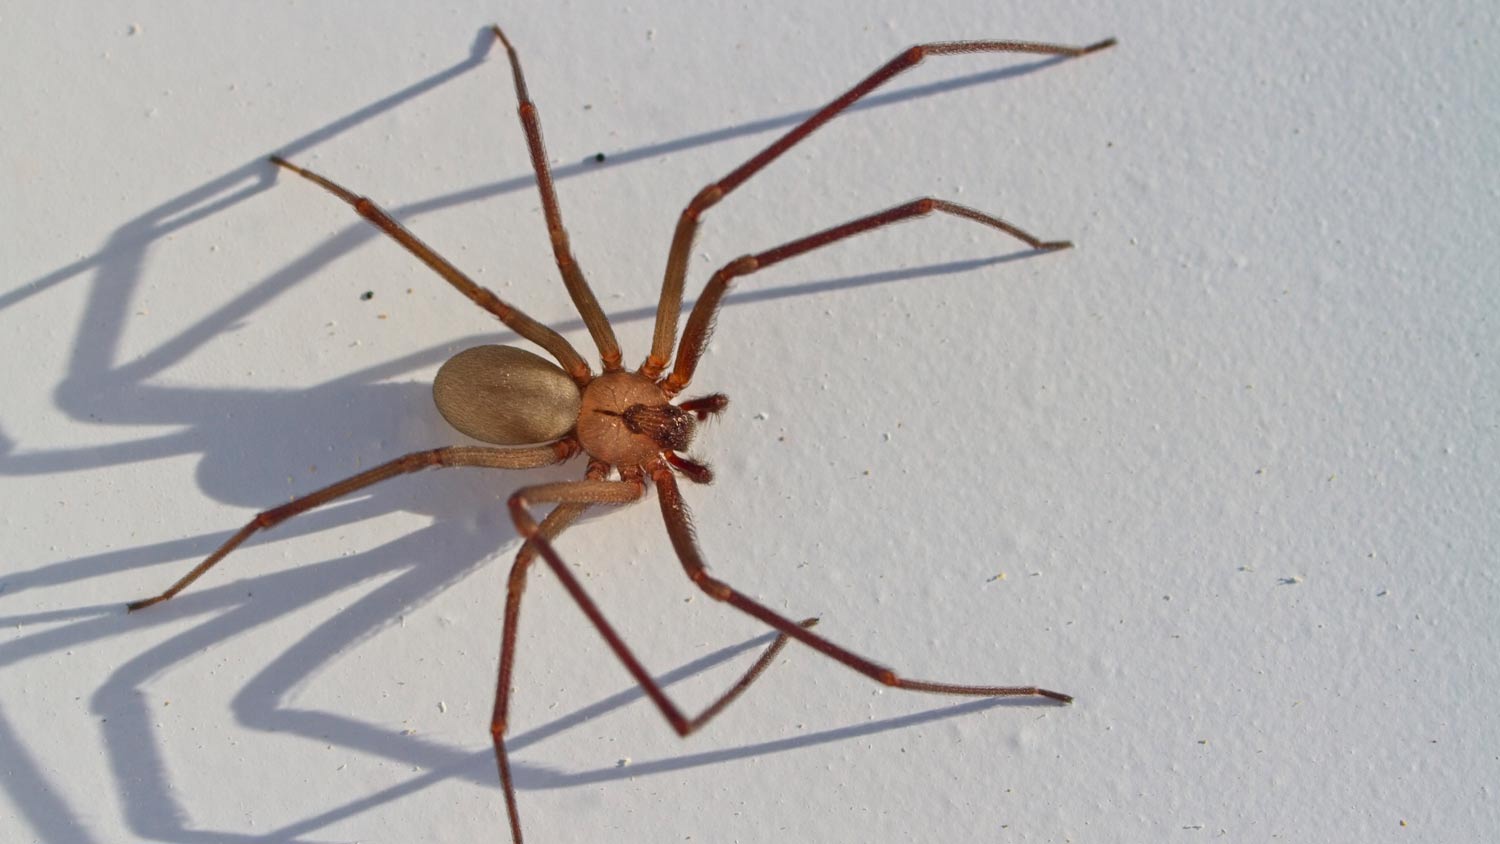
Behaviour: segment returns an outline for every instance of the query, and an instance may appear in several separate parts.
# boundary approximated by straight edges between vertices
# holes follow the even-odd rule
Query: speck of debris
[[[597,163],[602,163],[606,161],[606,156],[603,152],[599,152],[594,155],[593,160]]]
[[[366,291],[359,296],[362,301],[369,301],[373,299],[375,295],[373,291]]]
[[[999,572],[992,576],[993,577],[988,578],[986,582],[994,582],[1004,580],[1006,579],[1006,572]]]
[[[447,709],[447,704],[443,701],[439,701],[437,705],[438,711],[441,713],[446,713]]]
[[[127,35],[134,36],[143,33],[143,27],[137,23],[131,23],[127,30]]]
[[[416,730],[411,728],[407,728],[402,730],[401,734],[405,736],[411,736],[416,734]]]
[[[1303,577],[1294,574],[1293,576],[1283,577],[1279,579],[1279,583],[1283,585],[1296,585],[1303,582]]]
[[[388,315],[384,313],[377,314],[377,319],[384,320],[388,319]]]
[[[617,760],[616,765],[617,768],[622,768],[630,765],[632,760],[628,757]]]
[[[769,414],[763,411],[756,414],[753,418],[758,421],[764,421],[769,419]]]
[[[1387,597],[1390,593],[1390,591],[1386,589],[1382,589],[1376,593],[1376,597]]]

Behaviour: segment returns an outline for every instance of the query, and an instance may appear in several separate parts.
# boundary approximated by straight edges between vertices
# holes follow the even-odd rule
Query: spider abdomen
[[[441,414],[457,430],[482,441],[502,445],[522,445],[549,442],[566,435],[577,423],[581,400],[579,387],[558,365],[530,352],[509,346],[489,345],[467,349],[453,356],[440,368],[433,382],[433,398]]]

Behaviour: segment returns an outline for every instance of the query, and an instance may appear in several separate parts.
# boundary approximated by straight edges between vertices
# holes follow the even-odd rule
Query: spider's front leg
[[[661,385],[668,396],[676,395],[690,382],[713,329],[721,301],[733,280],[814,250],[888,225],[938,212],[977,222],[1016,238],[1036,250],[1045,252],[1071,248],[1069,241],[1044,241],[1004,220],[965,206],[929,197],[924,197],[886,210],[874,213],[752,255],[743,256],[727,264],[714,273],[695,305],[686,324],[671,373]]]
[[[920,44],[905,50],[721,179],[702,189],[681,212],[670,248],[656,318],[651,351],[639,370],[649,378],[656,378],[668,364],[675,340],[689,256],[702,214],[793,146],[889,80],[921,63],[926,57],[978,53],[1019,53],[1067,58],[1078,57],[1114,46],[1116,39],[1111,38],[1081,47],[1018,41],[969,41]]]
[[[689,578],[710,597],[728,604],[884,685],[914,691],[974,697],[1013,697],[1036,696],[1071,704],[1071,696],[1033,686],[979,686],[915,680],[900,677],[892,670],[851,652],[757,602],[708,574],[692,530],[690,514],[668,466],[660,466],[652,472],[666,526],[673,545]]]

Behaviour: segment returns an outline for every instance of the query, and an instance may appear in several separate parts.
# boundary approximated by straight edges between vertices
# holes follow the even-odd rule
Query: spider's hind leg
[[[552,355],[575,382],[585,384],[591,377],[589,366],[569,342],[558,333],[505,302],[490,290],[478,284],[408,230],[370,199],[356,194],[322,175],[293,164],[274,154],[269,160],[274,164],[290,171],[320,186],[352,207],[358,213],[402,246],[477,305],[490,313],[522,337],[540,346]]]
[[[471,467],[517,469],[530,469],[562,462],[578,452],[577,442],[566,439],[552,444],[522,449],[507,449],[479,446],[446,447],[411,453],[258,514],[193,569],[160,594],[127,604],[128,611],[137,611],[172,598],[212,568],[253,534],[270,528],[297,515],[391,478],[433,467]]]

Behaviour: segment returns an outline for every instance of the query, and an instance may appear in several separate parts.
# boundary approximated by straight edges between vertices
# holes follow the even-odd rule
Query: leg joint
[[[722,199],[724,192],[721,186],[716,183],[706,187],[696,195],[682,213],[682,217],[695,220],[701,213],[716,204]]]
[[[732,596],[732,589],[722,582],[708,575],[705,569],[699,567],[691,570],[690,577],[696,585],[712,598],[718,601],[726,601]]]
[[[366,197],[358,197],[353,200],[353,207],[357,213],[366,218],[373,221],[377,221],[383,216],[380,210],[373,201]]]
[[[572,438],[565,438],[554,443],[552,447],[558,462],[563,462],[577,455],[581,451],[581,447],[577,440]]]

